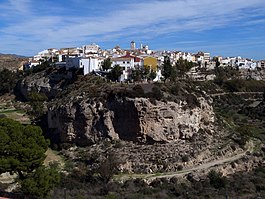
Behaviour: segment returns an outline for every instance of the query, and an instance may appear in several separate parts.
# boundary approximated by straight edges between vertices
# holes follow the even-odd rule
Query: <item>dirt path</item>
[[[203,169],[208,169],[215,166],[220,165],[240,159],[245,155],[245,152],[244,152],[231,157],[226,158],[213,161],[202,164],[198,166],[193,167],[189,169],[185,169],[181,171],[177,172],[169,173],[165,173],[158,176],[151,176],[147,177],[148,179],[165,178],[169,178],[177,176],[182,176],[194,171],[205,170]]]
[[[122,175],[116,178],[117,180],[121,180],[122,181],[130,179],[134,179],[138,178],[151,180],[151,181],[158,178],[169,178],[181,176],[185,175],[191,172],[202,170],[205,170],[215,166],[222,165],[226,163],[232,162],[236,160],[240,159],[245,155],[247,151],[253,151],[254,146],[252,141],[251,143],[250,141],[248,148],[243,152],[235,155],[231,157],[228,157],[216,160],[209,162],[204,163],[200,165],[195,166],[191,168],[188,168],[180,171],[163,173],[149,174],[134,174]]]
[[[221,96],[231,94],[237,95],[248,94],[263,94],[263,92],[222,92],[224,93],[219,93],[211,94],[210,96],[214,97],[219,96]]]

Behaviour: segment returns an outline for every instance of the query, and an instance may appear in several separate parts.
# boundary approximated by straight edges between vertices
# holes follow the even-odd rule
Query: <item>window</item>
[[[125,64],[125,61],[123,61],[123,64]]]
[[[127,65],[128,64],[131,62],[127,61]]]

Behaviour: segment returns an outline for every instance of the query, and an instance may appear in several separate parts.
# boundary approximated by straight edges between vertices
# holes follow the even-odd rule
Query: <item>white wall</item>
[[[123,61],[125,60],[117,60],[112,62],[112,67],[116,66],[114,65],[119,65],[120,67],[124,67],[126,71],[129,69],[133,69],[134,67],[134,61],[132,58],[129,62],[129,60]]]
[[[100,69],[99,64],[99,60],[97,58],[93,58],[91,57],[89,58],[84,58],[80,60],[81,69],[82,68],[84,68],[84,75],[91,73],[93,71],[99,71]]]

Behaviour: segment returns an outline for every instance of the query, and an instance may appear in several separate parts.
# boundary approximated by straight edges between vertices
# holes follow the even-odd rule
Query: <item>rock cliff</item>
[[[153,99],[142,97],[129,97],[112,94],[105,99],[93,98],[87,98],[87,96],[79,96],[74,99],[69,99],[64,105],[50,105],[48,112],[48,125],[50,129],[54,130],[54,133],[58,133],[61,142],[74,143],[81,145],[89,145],[95,143],[103,138],[117,139],[145,143],[153,143],[157,142],[164,143],[175,141],[182,139],[191,139],[195,134],[213,131],[214,114],[210,99],[206,99],[203,97],[198,97],[198,106],[189,106],[186,100],[173,101],[169,101]]]
[[[35,72],[27,76],[21,81],[17,84],[17,89],[19,93],[24,99],[28,100],[28,96],[30,92],[35,91],[43,94],[47,96],[47,98],[51,99],[55,97],[61,91],[67,86],[73,82],[75,78],[73,77],[75,76],[74,71],[68,71],[67,72],[65,68],[56,68],[46,67],[48,68],[41,70],[43,71]]]

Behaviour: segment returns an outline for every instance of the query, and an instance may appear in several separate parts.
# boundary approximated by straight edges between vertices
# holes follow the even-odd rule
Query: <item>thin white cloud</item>
[[[30,11],[30,5],[31,1],[29,0],[9,0],[10,8],[15,10],[21,13],[26,13]]]
[[[144,1],[139,3],[139,1],[132,1],[128,4],[123,3],[121,8],[117,6],[113,11],[106,8],[105,12],[100,16],[83,16],[74,16],[70,13],[65,13],[65,15],[57,15],[45,12],[44,16],[33,10],[37,5],[36,1],[24,0],[9,0],[8,4],[12,5],[12,9],[6,7],[7,4],[0,6],[0,10],[8,11],[13,13],[18,12],[23,14],[26,18],[13,19],[12,23],[0,29],[0,33],[7,35],[11,35],[19,40],[20,36],[33,38],[33,42],[28,41],[28,46],[36,47],[34,41],[38,40],[41,45],[50,42],[50,46],[59,46],[59,44],[72,43],[89,42],[88,39],[96,38],[97,40],[112,39],[130,36],[144,37],[148,38],[160,35],[184,31],[204,31],[233,24],[240,25],[245,19],[248,24],[249,11],[258,10],[255,14],[257,16],[264,13],[265,9],[264,0],[235,0],[231,1],[213,0],[185,0]],[[264,20],[255,21],[264,25]],[[86,1],[78,0],[84,4]],[[4,40],[0,37],[0,43]],[[47,9],[44,6],[43,10]]]

